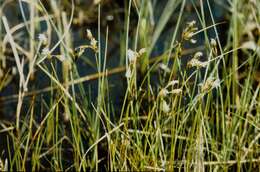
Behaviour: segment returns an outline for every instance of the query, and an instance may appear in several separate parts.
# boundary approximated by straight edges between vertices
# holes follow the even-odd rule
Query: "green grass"
[[[129,0],[122,8],[123,16],[115,13],[115,20],[124,20],[119,25],[118,43],[116,48],[119,65],[113,68],[109,67],[111,37],[115,35],[110,27],[102,24],[105,17],[103,11],[105,4],[92,5],[89,9],[96,9],[87,13],[96,16],[97,32],[90,30],[84,32],[85,43],[76,46],[72,27],[81,18],[77,18],[81,6],[72,1],[49,1],[49,8],[42,1],[0,1],[1,9],[0,38],[0,93],[16,82],[16,94],[0,96],[0,110],[13,105],[13,111],[4,115],[11,116],[11,120],[0,120],[0,131],[1,149],[0,156],[0,170],[30,170],[35,171],[44,170],[77,170],[142,171],[257,171],[260,167],[260,150],[259,146],[260,136],[260,70],[260,42],[259,37],[260,29],[259,0],[252,1],[240,0],[226,1],[200,0],[196,1],[168,0],[163,8],[162,12],[158,11],[160,2],[155,0],[143,1]],[[10,4],[16,4],[22,17],[17,24],[10,23],[10,16],[6,16],[5,9],[11,8]],[[217,22],[213,14],[216,3],[224,8],[228,22]],[[96,73],[82,75],[79,62],[95,68]],[[218,31],[224,24],[228,26],[225,39]],[[119,82],[124,82],[125,88],[119,89],[114,96],[111,88],[120,87]],[[120,75],[123,79],[115,83],[109,78],[113,75]],[[158,48],[157,44],[163,45],[162,55],[154,56]],[[96,81],[95,88],[85,85],[90,81]],[[200,43],[194,43],[201,35],[204,41]],[[122,103],[118,106],[112,97],[116,97]],[[68,10],[60,11],[62,5],[69,6]],[[193,16],[186,11],[190,8],[194,10]],[[197,22],[189,21],[189,17],[197,18]],[[174,26],[170,25],[172,18],[176,19]],[[49,84],[45,87],[39,87],[39,83]],[[43,33],[40,39],[36,36]],[[42,82],[40,76],[46,78]]]

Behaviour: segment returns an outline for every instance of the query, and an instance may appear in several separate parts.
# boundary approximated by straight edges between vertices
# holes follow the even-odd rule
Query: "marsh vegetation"
[[[47,170],[86,171],[90,170],[125,171],[255,171],[260,169],[260,40],[260,0],[118,0],[0,0],[0,165],[0,171],[34,171]]]

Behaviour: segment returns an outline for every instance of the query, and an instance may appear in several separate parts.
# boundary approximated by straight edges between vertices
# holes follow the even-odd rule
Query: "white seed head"
[[[138,55],[144,55],[142,54],[146,53],[146,48],[141,48],[138,53],[140,54]]]
[[[40,40],[43,44],[47,44],[48,40],[45,34],[42,33],[38,35],[38,36],[39,42]]]
[[[50,55],[50,51],[48,47],[46,47],[42,49],[41,54],[45,56]]]
[[[70,115],[67,111],[67,114],[65,111],[62,115],[64,122],[68,122],[70,119]]]
[[[106,18],[106,20],[110,21],[114,20],[114,16],[112,15],[107,15]]]
[[[93,38],[93,36],[90,30],[89,29],[85,30],[87,31],[87,38],[90,40],[94,39]]]
[[[93,37],[90,42],[90,44],[95,50],[97,47],[97,42]]]
[[[200,52],[196,52],[194,56],[195,59],[196,57],[196,59],[203,56],[203,53],[199,51]]]
[[[182,89],[174,89],[170,92],[173,94],[174,94],[178,95],[182,93]]]
[[[161,109],[164,113],[168,113],[170,111],[170,107],[169,106],[165,100],[162,100]]]
[[[193,20],[187,23],[189,27],[190,26],[191,27],[195,25],[197,23],[195,22],[197,21]]]
[[[189,41],[193,44],[196,44],[197,42],[197,40],[193,39],[192,39]]]
[[[138,54],[132,50],[130,49],[127,50],[127,55],[129,62],[135,62],[137,58]]]
[[[165,88],[161,89],[161,91],[159,92],[159,96],[164,97],[166,97],[169,93],[169,91]]]
[[[212,84],[212,88],[216,88],[220,86],[220,82],[221,83],[219,79],[218,79],[214,80],[214,82]]]
[[[87,38],[90,40],[90,44],[93,50],[94,49],[96,52],[97,48],[97,42],[95,38],[93,36],[90,30],[88,29],[86,30],[87,34]]]
[[[175,84],[179,84],[179,81],[177,80],[174,80],[170,81],[167,85],[167,87],[177,85]]]
[[[129,79],[130,77],[131,79],[131,75],[132,73],[130,68],[128,68],[125,74],[125,77]]]
[[[192,44],[193,43],[196,43],[196,40],[193,39],[192,41],[191,39],[196,33],[194,32],[198,30],[197,26],[196,28],[195,26],[196,22],[194,20],[192,21],[187,23],[188,26],[185,28],[182,34],[182,38],[185,40],[190,40]]]
[[[205,68],[208,64],[208,62],[202,62],[197,59],[198,58],[194,58],[190,60],[187,64],[188,67],[192,67]]]
[[[168,73],[170,73],[170,70],[168,66],[163,63],[160,63],[159,66],[161,69]]]
[[[17,73],[17,68],[16,67],[12,67],[12,75],[16,75]]]
[[[209,77],[205,82],[205,83],[200,84],[201,86],[201,91],[203,92],[207,92],[214,88],[219,87],[220,85],[220,80],[218,79],[214,79],[213,77]]]
[[[215,39],[211,38],[210,43],[212,47],[216,47],[217,45],[217,43]]]
[[[194,33],[193,32],[189,32],[185,34],[185,39],[187,40],[191,39],[194,35]]]

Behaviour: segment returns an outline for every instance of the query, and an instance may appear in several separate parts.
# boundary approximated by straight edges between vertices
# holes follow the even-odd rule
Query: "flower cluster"
[[[218,79],[214,79],[213,77],[209,77],[204,83],[199,84],[201,87],[201,92],[204,93],[208,92],[208,91],[212,90],[212,89],[220,86],[220,80]]]
[[[199,28],[195,27],[196,21],[193,20],[193,21],[187,23],[187,26],[184,30],[182,34],[182,38],[185,40],[190,41],[191,43],[195,43],[198,42],[194,39],[191,38],[195,35],[195,33],[198,29]]]
[[[210,44],[214,54],[215,55],[219,54],[218,53],[217,47],[217,43],[215,39],[211,38],[210,40]]]
[[[160,63],[159,66],[159,68],[166,72],[166,73],[170,73],[170,69],[169,68],[166,64],[162,63]]]
[[[126,78],[131,78],[132,74],[131,64],[132,65],[134,65],[139,57],[143,55],[146,51],[146,50],[147,49],[143,48],[138,51],[140,52],[136,52],[130,49],[127,50],[127,59],[130,65],[126,67],[128,68],[127,69],[125,75]]]
[[[203,53],[201,52],[197,52],[194,56],[187,64],[188,67],[192,67],[203,68],[207,66],[208,64],[208,62],[202,62],[198,59],[203,56]]]
[[[160,94],[158,94],[161,99],[161,109],[164,113],[168,113],[170,110],[170,108],[165,99],[169,94],[178,95],[180,95],[182,93],[182,89],[180,88],[173,89],[169,91],[169,89],[167,88],[172,87],[179,84],[179,81],[177,80],[173,80],[169,82],[166,87],[162,88],[159,93]]]
[[[45,47],[41,50],[41,54],[45,56],[48,56],[50,53],[50,51],[48,47]]]
[[[44,56],[48,58],[51,58],[51,53],[48,47],[48,39],[46,35],[47,34],[41,33],[38,35],[38,39],[39,39],[41,45],[43,45],[45,46],[41,49],[40,53],[43,57]]]
[[[38,35],[38,38],[40,42],[44,45],[47,45],[48,41],[47,36],[44,34],[42,33]]]
[[[163,99],[161,103],[161,109],[164,113],[168,113],[170,110],[170,108],[166,101]]]
[[[96,40],[93,36],[90,30],[88,28],[87,31],[87,37],[90,41],[91,48],[95,51],[98,51],[97,42]]]

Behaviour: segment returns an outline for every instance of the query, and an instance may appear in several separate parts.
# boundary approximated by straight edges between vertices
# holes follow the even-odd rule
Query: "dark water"
[[[102,14],[106,15],[113,14],[113,10],[122,12],[114,16],[114,21],[108,21],[102,17],[101,21],[102,25],[101,32],[102,62],[104,57],[104,53],[106,26],[109,26],[109,34],[107,68],[110,69],[120,65],[120,56],[124,56],[120,52],[120,37],[122,37],[124,30],[124,10],[125,4],[119,1],[121,3],[115,2],[115,6],[106,6],[102,8]],[[154,48],[154,50],[151,56],[156,56],[162,54],[168,46],[165,42],[170,42],[171,36],[169,36],[174,30],[178,14],[178,10],[172,16],[161,35]],[[97,38],[97,19],[88,24],[86,23],[81,26],[74,25],[71,31],[74,47],[85,44],[87,41],[84,35],[87,28],[92,30],[95,37]],[[87,59],[95,65],[95,59],[90,51],[87,51],[79,60],[75,62],[78,67],[79,76],[84,76],[90,74],[98,72],[93,66],[86,64],[84,59]],[[8,21],[11,26],[21,22],[23,19],[17,3],[11,3],[11,5],[5,8],[4,13],[8,18]],[[209,0],[212,10],[214,13],[214,18],[216,23],[225,20],[225,15],[226,11],[224,10],[220,1]],[[179,32],[184,28],[187,21],[195,20],[199,22],[196,12],[192,6],[192,1],[188,1],[186,7],[182,20],[182,25]],[[2,90],[0,94],[0,97],[18,93],[17,92],[18,78],[16,77],[11,85]],[[48,78],[40,74],[36,76],[40,79],[35,81],[35,89],[43,88],[49,85]],[[155,17],[154,15],[155,22],[159,20],[160,14],[164,6],[167,1],[155,1],[157,10],[155,10]],[[204,32],[196,36],[197,44],[194,45],[187,43],[184,48],[189,48],[196,47],[204,44]],[[124,81],[124,77],[117,76],[113,76],[109,78],[111,85],[118,85],[120,82],[112,82],[120,80]],[[226,28],[224,24],[217,27],[221,38],[225,38]],[[97,90],[95,89],[96,87],[97,81],[92,81],[84,85],[88,86],[93,84],[92,88],[93,96],[91,97],[96,97]],[[130,26],[132,25],[136,26],[137,22],[137,16],[132,13]],[[121,91],[117,90],[124,85],[115,86],[117,91],[113,91],[113,87],[111,87],[112,95],[119,93],[124,90],[122,87]],[[213,28],[207,31],[210,38],[215,38],[216,36]],[[206,15],[206,25],[212,25],[210,15]],[[83,4],[79,3],[82,6],[76,7],[81,10],[85,8],[83,5],[89,5],[89,1],[85,1]],[[205,14],[210,14],[205,0],[204,4]],[[25,10],[25,16],[29,16],[25,3],[22,3]],[[41,30],[45,30],[45,25],[41,24]],[[116,7],[119,9],[108,9],[111,7]],[[10,66],[14,66],[14,62],[10,62]],[[199,1],[194,1],[194,4],[199,4]],[[131,49],[131,36],[129,44]],[[180,33],[176,39],[180,39]],[[8,106],[4,107],[10,110],[14,108],[9,109]],[[60,66],[59,61],[56,65]],[[26,33],[24,37],[29,36]],[[60,69],[58,69],[58,73],[60,73]],[[46,79],[46,82],[41,82]],[[132,32],[130,27],[130,34]],[[58,54],[58,51],[54,52]],[[223,42],[224,45],[225,40]]]

